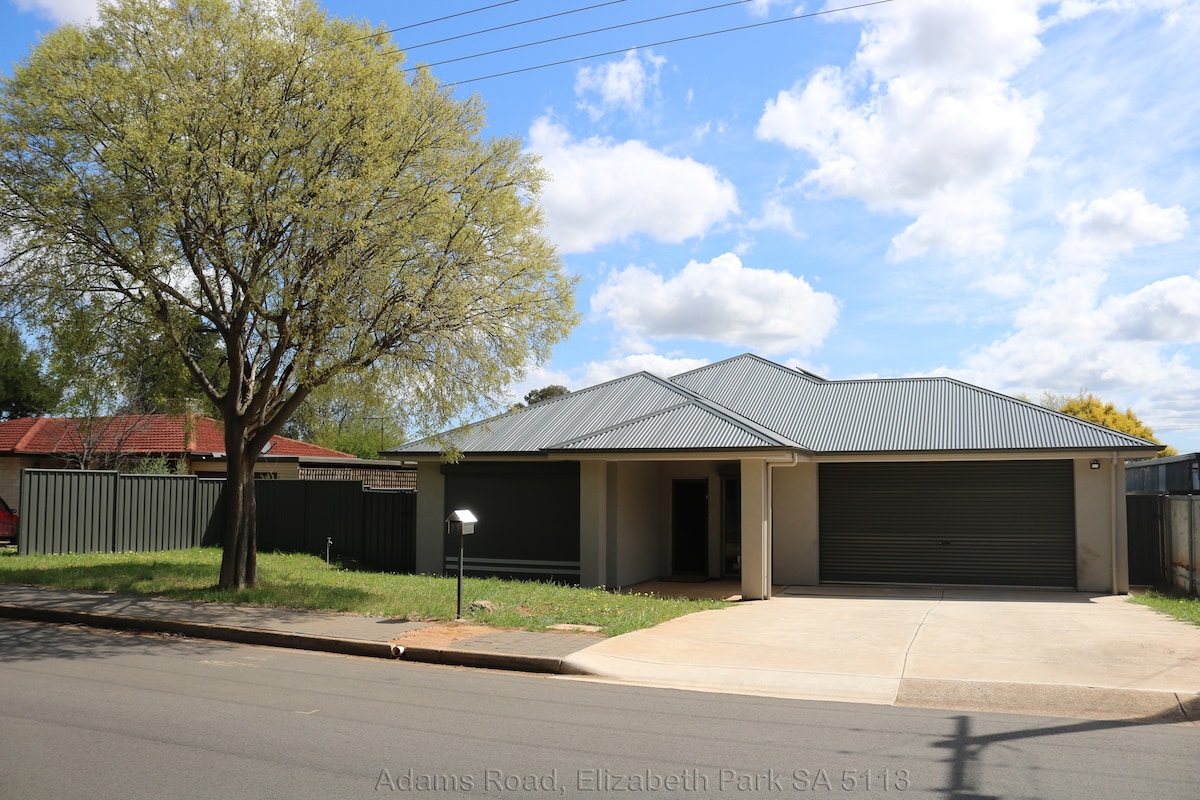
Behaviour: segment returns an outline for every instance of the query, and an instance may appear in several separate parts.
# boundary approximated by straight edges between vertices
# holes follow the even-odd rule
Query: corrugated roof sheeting
[[[673,381],[751,419],[815,452],[901,452],[966,450],[1099,449],[1142,446],[1141,440],[949,378],[928,378],[827,381],[747,354],[677,376]]]
[[[694,403],[686,403],[558,445],[549,449],[578,450],[616,450],[717,449],[779,447],[780,442],[765,437]]]
[[[644,373],[640,373],[538,403],[521,410],[461,429],[447,435],[448,441],[463,452],[535,452],[555,444],[678,404],[682,395],[666,382]],[[437,452],[439,448],[426,439],[400,447],[392,452]]]
[[[822,452],[860,452],[1057,449],[1095,449],[1142,446],[1141,440],[947,378],[917,378],[867,381],[831,382],[823,388],[834,402],[829,418],[837,423],[823,428],[815,449]]]
[[[794,448],[816,453],[874,453],[1033,450],[1117,449],[1147,447],[1144,441],[949,378],[921,378],[830,381],[746,354],[676,376],[670,382],[642,373],[576,392],[449,434],[448,439],[463,452],[536,452],[552,448],[578,451],[747,448],[768,447]],[[427,442],[417,442],[392,452],[432,452],[435,448]]]

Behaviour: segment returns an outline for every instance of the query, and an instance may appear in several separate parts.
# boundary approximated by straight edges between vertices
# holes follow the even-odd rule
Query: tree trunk
[[[218,588],[223,589],[241,589],[253,587],[257,584],[256,545],[256,506],[254,468],[257,454],[247,453],[247,443],[243,434],[244,426],[233,420],[227,420],[225,433],[227,465],[225,493],[225,527],[221,570]]]

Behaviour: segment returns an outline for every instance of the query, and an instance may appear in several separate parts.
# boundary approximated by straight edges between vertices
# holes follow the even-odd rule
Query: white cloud
[[[1123,340],[1136,342],[1177,343],[1200,343],[1200,280],[1192,276],[1176,276],[1152,283],[1129,294],[1107,298],[1097,311],[1112,326],[1107,336],[1111,340]]]
[[[808,153],[817,163],[805,176],[805,184],[836,196],[858,198],[874,211],[898,211],[917,220],[893,242],[891,257],[903,260],[937,248],[957,254],[996,252],[1004,243],[1010,214],[1006,191],[1024,171],[1036,140],[1042,113],[1038,99],[1022,97],[1006,80],[1041,51],[1036,4],[1031,0],[1010,3],[916,0],[852,13],[867,20],[854,63],[849,68],[823,67],[807,80],[767,102],[756,135]]]
[[[24,12],[34,12],[60,23],[82,23],[95,20],[97,15],[98,0],[13,0],[19,11]]]
[[[745,268],[737,256],[728,252],[707,263],[691,262],[675,275],[667,279],[643,267],[632,266],[611,275],[592,297],[592,312],[611,320],[618,330],[653,339],[691,339],[722,343],[731,346],[748,346],[765,353],[807,352],[821,343],[837,321],[838,303],[831,294],[815,291],[804,279],[785,271]]]
[[[772,197],[764,202],[760,215],[746,223],[746,227],[750,230],[763,230],[774,229],[781,230],[793,235],[799,235],[791,209],[778,197]]]
[[[1108,197],[1094,200],[1089,203],[1073,202],[1058,216],[1067,231],[1059,250],[1059,259],[1068,264],[1102,264],[1129,251],[1138,246],[1163,243],[1180,239],[1188,229],[1187,215],[1181,206],[1166,208],[1149,203],[1142,192],[1134,189],[1123,189]]]
[[[1171,24],[1189,14],[1195,14],[1197,4],[1192,0],[1065,0],[1060,5],[1052,22],[1068,21],[1081,18],[1101,11],[1116,12],[1138,12],[1142,11],[1163,12],[1167,23]]]
[[[664,378],[668,378],[706,365],[708,361],[704,359],[659,355],[651,352],[634,354],[597,362],[590,362],[584,366],[581,383],[581,387],[594,385],[638,372],[644,371]]]
[[[1135,405],[1140,417],[1161,431],[1182,429],[1187,416],[1195,423],[1196,396],[1200,393],[1200,372],[1189,360],[1200,340],[1200,275],[1175,275],[1124,293],[1105,294],[1104,287],[1113,259],[1138,247],[1180,239],[1187,227],[1187,217],[1180,208],[1165,208],[1149,203],[1141,192],[1124,189],[1105,199],[1071,204],[1061,216],[1067,229],[1058,254],[1069,263],[1043,270],[1044,282],[1031,290],[1031,300],[1015,314],[1012,333],[966,355],[962,368],[938,371],[1005,391],[1036,396],[1041,392],[1072,393],[1084,388],[1120,405]],[[1006,278],[996,276],[1001,288]]]
[[[565,252],[578,253],[641,234],[662,242],[676,243],[704,234],[738,210],[736,188],[711,167],[687,158],[672,157],[637,140],[618,142],[594,137],[577,143],[564,128],[542,117],[531,126],[528,148],[541,156],[541,163],[551,176],[542,195],[549,237]]]
[[[1021,296],[1027,293],[1031,287],[1027,278],[1018,272],[1007,271],[984,275],[973,282],[972,286],[1001,298],[1012,298]]]
[[[798,7],[794,0],[750,0],[748,7],[750,14],[755,17],[765,17],[769,15],[773,6],[793,6],[795,10],[792,13],[799,13],[802,7]]]
[[[657,90],[660,69],[667,62],[664,57],[647,52],[643,59],[635,49],[625,53],[624,59],[595,66],[585,66],[578,71],[575,83],[575,94],[582,96],[589,93],[597,93],[600,99],[599,105],[584,101],[579,105],[596,121],[608,110],[622,108],[631,113],[638,113],[644,108],[648,94]]]

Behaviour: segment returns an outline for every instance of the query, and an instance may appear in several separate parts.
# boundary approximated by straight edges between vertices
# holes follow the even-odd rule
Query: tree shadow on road
[[[176,649],[186,647],[196,654],[211,653],[229,645],[171,634],[137,633],[92,628],[80,625],[39,623],[13,620],[0,620],[0,664],[54,660],[94,659],[147,654],[166,646]]]

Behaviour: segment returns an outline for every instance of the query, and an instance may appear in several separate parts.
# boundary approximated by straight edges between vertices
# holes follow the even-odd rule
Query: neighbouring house
[[[570,581],[588,585],[625,586],[661,576],[689,580],[738,577],[744,598],[768,598],[773,584],[857,583],[1025,586],[1120,592],[1128,590],[1123,461],[1156,453],[1162,446],[952,379],[939,377],[832,381],[746,354],[666,379],[643,372],[561,396],[429,439],[405,444],[386,455],[418,461],[416,564],[418,572],[443,572],[457,557],[457,543],[446,542],[444,519],[454,508],[470,509],[480,521],[464,546],[468,572]],[[439,452],[449,446],[462,454],[458,463],[444,463]]]
[[[223,427],[218,420],[199,415],[146,414],[88,418],[34,417],[0,421],[0,496],[16,507],[19,502],[21,471],[26,468],[58,469],[69,468],[136,469],[137,463],[160,458],[179,471],[214,478],[225,478],[226,463]],[[412,467],[392,461],[358,459],[352,455],[276,435],[255,465],[257,476],[290,479],[329,479],[360,480],[376,488],[413,488],[416,480]]]

